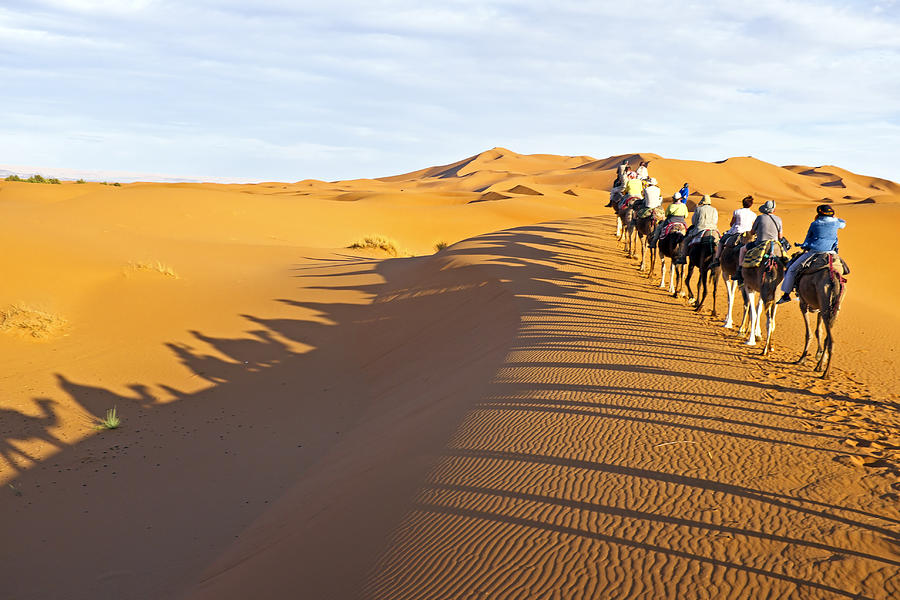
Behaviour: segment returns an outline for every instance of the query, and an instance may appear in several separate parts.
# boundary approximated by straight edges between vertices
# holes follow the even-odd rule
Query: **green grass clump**
[[[353,249],[371,249],[383,251],[393,256],[398,256],[399,252],[395,242],[388,238],[377,235],[363,237],[362,240],[352,243],[348,248]]]
[[[120,426],[121,422],[118,416],[116,407],[106,410],[106,417],[99,422],[97,429],[107,429],[109,430],[118,428]]]

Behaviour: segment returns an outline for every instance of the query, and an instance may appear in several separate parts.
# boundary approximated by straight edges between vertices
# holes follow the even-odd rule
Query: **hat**
[[[681,196],[680,192],[675,192],[672,197],[673,201],[678,201],[681,197]]]
[[[707,205],[711,204],[711,199],[710,195],[706,194],[705,193],[702,197],[701,201],[698,203],[701,205]]]
[[[764,214],[768,214],[774,211],[776,207],[775,201],[769,200],[759,207],[760,212]]]
[[[649,184],[652,185],[657,185],[657,181],[655,178],[651,177],[650,177],[648,181]]]
[[[833,216],[834,212],[833,208],[829,204],[824,204],[817,207],[817,215],[822,216]]]

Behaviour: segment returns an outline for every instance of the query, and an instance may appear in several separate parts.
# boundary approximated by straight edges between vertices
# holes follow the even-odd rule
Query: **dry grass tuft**
[[[171,278],[178,279],[180,278],[173,268],[159,261],[148,261],[146,262],[132,262],[128,265],[131,270],[137,272],[145,271],[146,272],[155,272]]]
[[[393,256],[398,256],[401,254],[395,242],[388,238],[379,235],[365,236],[362,240],[354,242],[347,247],[351,249],[366,249],[379,250],[387,253]]]
[[[0,331],[16,332],[30,337],[42,339],[51,337],[60,331],[67,323],[62,317],[20,304],[15,304],[0,310]]]
[[[435,244],[435,248],[436,252],[443,250],[449,246],[449,244],[445,241],[440,241]]]

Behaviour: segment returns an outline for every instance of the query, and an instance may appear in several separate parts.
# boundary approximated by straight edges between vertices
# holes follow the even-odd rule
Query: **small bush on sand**
[[[118,182],[115,182],[110,185],[117,187],[119,187],[122,185]]]
[[[79,179],[74,182],[76,184],[84,184],[87,182],[83,179]]]
[[[134,271],[143,271],[154,272],[176,279],[180,278],[173,268],[159,261],[145,261],[143,262],[133,262],[129,263],[129,267]]]
[[[114,429],[120,426],[121,422],[118,416],[116,407],[106,410],[106,415],[104,419],[99,420],[99,423],[96,428],[100,430],[105,429]]]
[[[0,331],[18,332],[34,338],[47,338],[52,336],[66,325],[66,321],[59,316],[29,307],[22,304],[15,304],[0,310]]]
[[[17,175],[13,174],[11,174],[5,178],[5,181],[14,182],[18,182],[23,181],[22,178]]]
[[[26,181],[30,183],[48,183],[48,182],[44,177],[39,174],[35,174],[28,178]]]
[[[49,184],[61,184],[60,180],[57,178],[50,178],[45,181]]]
[[[435,244],[435,251],[439,251],[443,250],[448,247],[449,244],[445,241],[441,241]]]
[[[371,249],[383,251],[393,256],[399,256],[399,251],[394,241],[382,236],[374,235],[365,237],[361,240],[353,243],[347,248],[354,249]]]

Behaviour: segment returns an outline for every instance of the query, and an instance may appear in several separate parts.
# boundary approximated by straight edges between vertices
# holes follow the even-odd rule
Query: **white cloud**
[[[114,161],[118,169],[184,173],[184,164],[200,173],[229,175],[238,167],[248,176],[285,179],[377,176],[424,166],[423,159],[447,162],[497,144],[518,150],[601,155],[640,150],[687,158],[711,159],[750,154],[792,162],[814,162],[808,157],[829,156],[826,161],[900,180],[897,131],[900,58],[897,3],[762,2],[674,3],[652,0],[631,8],[600,1],[355,1],[312,3],[266,0],[250,3],[228,0],[132,2],[58,1],[40,4],[14,0],[0,12],[0,41],[6,85],[0,104],[5,115],[32,115],[27,126],[53,149],[54,164],[112,169],[85,161]],[[38,157],[50,155],[37,144],[3,145],[2,162],[39,164]],[[7,118],[0,134],[25,131],[25,123]],[[120,144],[121,152],[84,151],[87,145]],[[877,147],[846,132],[863,131],[879,140]],[[86,141],[96,135],[108,136],[102,144]],[[215,144],[213,152],[202,152],[201,143]],[[625,27],[623,11],[634,16]]]

